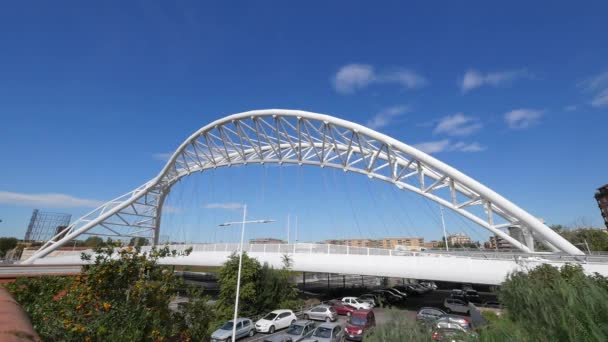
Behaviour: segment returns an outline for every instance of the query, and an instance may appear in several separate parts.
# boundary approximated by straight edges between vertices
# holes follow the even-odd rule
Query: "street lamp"
[[[261,220],[254,220],[246,221],[246,214],[247,206],[243,204],[243,220],[239,222],[227,222],[218,225],[224,227],[230,226],[234,224],[242,224],[242,228],[240,244],[239,249],[239,262],[237,278],[237,283],[235,303],[235,307],[233,323],[232,341],[235,342],[236,340],[236,329],[238,312],[238,308],[240,287],[240,283],[242,263],[243,247],[243,243],[246,223],[266,223],[274,222],[276,221],[267,219]]]

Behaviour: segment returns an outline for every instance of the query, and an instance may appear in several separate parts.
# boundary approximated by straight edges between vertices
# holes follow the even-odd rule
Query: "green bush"
[[[179,312],[170,311],[169,304],[179,289],[185,288],[183,281],[175,276],[169,267],[159,265],[157,261],[163,257],[180,255],[175,251],[170,251],[167,247],[153,250],[149,253],[142,253],[140,249],[131,247],[116,250],[111,246],[98,249],[98,253],[93,263],[85,266],[79,276],[72,278],[53,277],[33,278],[22,278],[6,286],[30,316],[35,329],[44,341],[116,341],[209,340],[209,323],[214,319],[213,312],[206,304],[207,300],[198,290],[188,289],[190,300]]]

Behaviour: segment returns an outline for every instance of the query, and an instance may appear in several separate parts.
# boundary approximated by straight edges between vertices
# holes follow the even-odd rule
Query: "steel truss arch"
[[[192,173],[225,166],[270,163],[308,165],[335,168],[362,174],[391,183],[403,190],[409,190],[447,207],[504,239],[523,252],[533,252],[530,248],[500,229],[515,225],[528,231],[554,251],[575,255],[585,254],[536,218],[492,190],[450,166],[411,146],[361,125],[327,115],[295,110],[270,109],[252,111],[231,115],[208,124],[196,132],[181,144],[157,176],[134,190],[101,206],[74,222],[66,229],[44,244],[37,252],[23,263],[29,263],[48,254],[78,236],[94,228],[103,232],[95,235],[127,237],[151,237],[158,242],[163,201],[173,185],[182,178]]]

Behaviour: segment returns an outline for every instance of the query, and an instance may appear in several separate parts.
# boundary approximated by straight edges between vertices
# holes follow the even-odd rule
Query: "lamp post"
[[[237,283],[234,315],[233,324],[232,341],[235,342],[236,340],[236,329],[238,312],[239,296],[240,288],[241,270],[242,266],[243,244],[245,229],[245,223],[267,223],[274,222],[274,220],[255,220],[247,221],[246,216],[247,206],[243,204],[243,220],[239,222],[228,222],[218,225],[224,227],[230,226],[234,224],[242,224],[241,238],[239,248],[239,262],[237,278]]]

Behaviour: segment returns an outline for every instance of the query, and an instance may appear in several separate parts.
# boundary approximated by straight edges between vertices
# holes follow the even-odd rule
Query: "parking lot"
[[[381,326],[397,316],[411,318],[409,319],[415,320],[416,314],[421,307],[434,307],[442,309],[444,299],[449,296],[449,290],[439,290],[419,296],[413,296],[408,298],[406,303],[403,307],[381,308],[377,307],[373,309],[376,319],[377,326]],[[280,335],[285,334],[285,329],[271,335],[269,334],[258,333],[254,336],[240,340],[249,342],[262,341],[269,336]],[[483,301],[496,300],[495,296],[488,293],[479,293]],[[338,323],[344,327],[347,320],[347,316],[339,316]],[[322,323],[320,320],[318,323]]]

